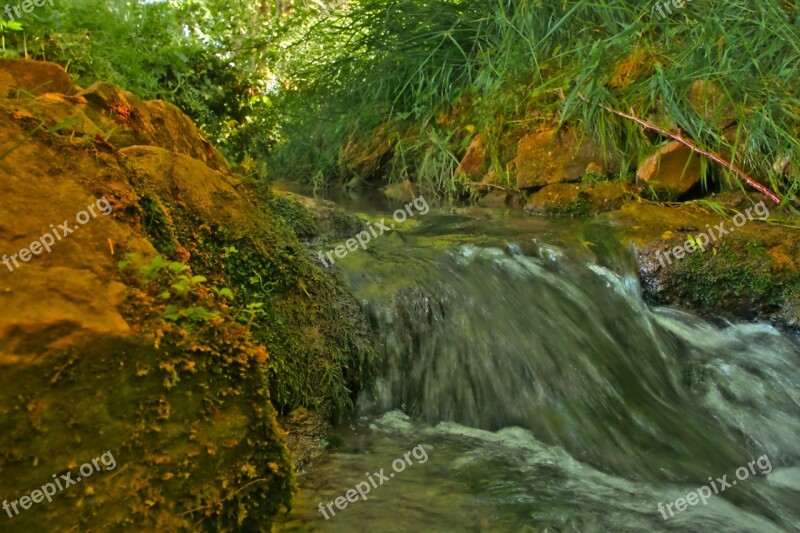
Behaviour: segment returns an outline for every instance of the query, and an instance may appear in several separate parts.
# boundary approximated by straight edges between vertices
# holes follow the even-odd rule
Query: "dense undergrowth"
[[[2,55],[8,57],[25,57],[56,62],[65,67],[78,85],[85,87],[97,81],[108,81],[145,99],[163,99],[174,103],[192,118],[215,145],[233,161],[263,160],[274,141],[277,119],[273,103],[267,93],[276,51],[270,43],[274,42],[279,25],[273,22],[280,13],[273,12],[268,3],[223,0],[135,2],[120,0],[70,0],[40,7],[19,20],[20,30],[6,29]]]
[[[576,122],[610,149],[624,154],[621,178],[662,139],[606,109],[628,111],[661,127],[681,132],[699,145],[733,161],[788,199],[796,194],[800,146],[797,57],[800,50],[800,7],[792,0],[693,0],[662,19],[649,2],[599,0],[544,1],[540,0],[364,0],[341,3],[259,3],[179,0],[144,4],[78,0],[62,7],[38,10],[25,24],[26,37],[8,35],[7,52],[60,61],[83,81],[110,79],[144,96],[170,99],[192,116],[229,157],[251,171],[323,185],[338,181],[355,183],[379,176],[394,182],[408,178],[447,196],[467,190],[454,171],[476,131],[483,133],[497,184],[513,186],[513,169],[509,164],[520,132]],[[736,177],[714,168],[704,176],[728,182]],[[377,155],[382,161],[365,169],[352,161]]]
[[[290,67],[299,89],[285,96],[315,102],[318,115],[286,124],[287,142],[274,153],[282,175],[325,179],[350,178],[338,175],[343,146],[389,120],[405,132],[393,140],[395,154],[407,164],[388,167],[393,180],[408,175],[446,194],[458,191],[452,164],[463,154],[475,131],[483,132],[496,173],[508,172],[509,147],[516,131],[576,122],[612,149],[626,155],[627,170],[660,139],[647,135],[638,124],[605,111],[601,105],[631,113],[672,131],[681,131],[702,147],[724,154],[787,196],[794,195],[798,182],[783,175],[797,176],[798,130],[798,6],[793,2],[766,2],[696,0],[662,20],[648,3],[624,1],[496,1],[486,0],[427,2],[369,0],[307,29],[302,46],[316,43],[316,63]],[[697,96],[698,79],[708,83]],[[289,161],[301,149],[306,156]],[[325,45],[334,40],[342,44],[335,47]]]

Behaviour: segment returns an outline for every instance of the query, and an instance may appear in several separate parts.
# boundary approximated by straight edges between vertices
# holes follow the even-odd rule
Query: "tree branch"
[[[680,143],[686,146],[693,151],[703,155],[722,165],[737,174],[752,187],[764,194],[778,205],[782,204],[780,198],[774,193],[756,181],[730,162],[715,154],[699,147],[694,143],[678,134],[673,133],[639,118],[632,114],[628,114],[614,109],[601,103],[597,103],[600,107],[609,112],[636,122],[646,129],[655,131]],[[580,92],[579,97],[586,102],[589,103],[588,99]]]

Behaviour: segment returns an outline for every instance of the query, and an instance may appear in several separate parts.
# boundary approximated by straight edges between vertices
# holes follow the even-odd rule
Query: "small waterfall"
[[[642,301],[635,273],[621,276],[601,266],[570,261],[553,248],[542,246],[536,255],[523,255],[518,247],[494,248],[467,245],[448,250],[432,248],[403,254],[381,253],[379,266],[350,276],[384,348],[383,375],[376,395],[364,394],[360,399],[360,412],[375,415],[396,409],[427,424],[452,423],[488,431],[517,427],[528,431],[537,441],[566,450],[572,457],[610,475],[649,482],[706,483],[708,474],[731,472],[752,458],[767,454],[776,466],[797,463],[800,457],[800,350],[796,341],[766,325],[713,325],[693,315],[668,309],[651,309]],[[726,493],[727,499],[775,521],[781,513],[777,507],[792,508],[791,498],[757,479]]]
[[[338,265],[369,317],[383,352],[382,376],[375,391],[361,393],[358,416],[338,429],[344,445],[310,470],[296,504],[296,515],[285,529],[413,531],[560,531],[605,532],[675,531],[778,532],[800,530],[800,346],[796,337],[763,324],[734,324],[643,303],[630,251],[621,248],[612,233],[597,225],[509,217],[489,220],[431,213],[418,228],[382,237]],[[369,498],[327,520],[317,510],[320,501],[328,503],[362,480],[364,474],[389,465],[404,451],[423,443],[431,460],[407,469]],[[722,476],[732,480],[738,468],[766,455],[771,466],[702,503],[667,518],[659,509]]]

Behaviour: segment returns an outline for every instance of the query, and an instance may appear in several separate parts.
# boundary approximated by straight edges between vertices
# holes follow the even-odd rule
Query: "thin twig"
[[[471,185],[477,188],[493,188],[501,190],[505,192],[506,192],[506,188],[505,187],[494,184],[488,183],[475,183]]]
[[[673,133],[633,115],[616,110],[601,103],[597,103],[600,107],[609,112],[636,122],[646,129],[653,130],[678,142],[686,146],[690,149],[711,159],[739,175],[744,181],[757,190],[763,193],[778,205],[781,205],[781,200],[771,191],[756,181],[734,165],[717,155],[701,148],[689,140],[678,134]],[[579,97],[586,102],[590,103],[583,94],[579,93]]]

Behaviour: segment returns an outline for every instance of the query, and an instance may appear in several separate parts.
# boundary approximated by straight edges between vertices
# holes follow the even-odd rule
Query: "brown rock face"
[[[27,92],[36,96],[48,93],[58,93],[67,94],[74,85],[72,80],[62,67],[53,63],[27,60],[0,59],[0,98],[15,96],[17,92]]]
[[[41,95],[32,100],[10,99],[1,101],[0,108],[13,114],[17,120],[27,119],[59,132],[89,137],[97,136],[116,149],[132,146],[157,146],[176,153],[182,154],[202,162],[214,170],[227,171],[228,167],[224,158],[205,138],[191,120],[173,105],[162,101],[144,101],[131,93],[122,91],[105,82],[99,82],[73,96],[50,92]],[[56,85],[62,89],[73,85],[58,79]],[[4,71],[0,68],[0,87],[2,87]],[[18,70],[12,67],[8,72]],[[45,69],[44,75],[52,69]]]
[[[180,198],[187,208],[204,220],[215,220],[238,238],[256,230],[249,215],[245,197],[241,193],[242,185],[225,173],[213,169],[193,158],[155,146],[132,146],[120,150],[121,154],[136,166],[147,177],[148,183],[154,190],[166,197],[173,195]]]
[[[191,120],[173,105],[163,101],[143,101],[134,94],[120,90],[107,82],[99,82],[80,92],[77,96],[85,101],[85,106],[80,106],[88,117],[105,132],[108,142],[117,148],[139,145],[157,146],[201,161],[214,170],[228,171],[227,162],[205,138]]]
[[[375,129],[372,135],[358,138],[350,138],[341,151],[339,158],[339,171],[343,176],[359,178],[363,180],[368,180],[377,175],[391,157],[396,145],[397,137],[395,127],[389,124],[384,124]]]
[[[619,209],[628,195],[627,189],[623,186],[615,183],[579,184],[562,184],[549,185],[534,193],[529,199],[525,209],[527,214],[542,216],[566,216],[577,217],[592,216],[607,211]]]
[[[478,133],[472,141],[465,155],[462,159],[456,171],[456,175],[463,176],[474,179],[480,178],[485,175],[488,169],[486,162],[486,148],[484,139],[482,135]]]
[[[162,102],[145,102],[108,84],[97,84],[75,96],[53,93],[16,96],[17,72],[27,72],[26,84],[39,82],[43,72],[55,72],[50,88],[69,89],[63,70],[34,62],[0,63],[0,278],[0,467],[5,483],[1,492],[18,497],[41,486],[53,473],[71,471],[106,452],[116,459],[114,472],[97,470],[92,479],[42,507],[13,517],[13,530],[79,529],[90,522],[99,530],[175,531],[199,527],[204,520],[223,530],[269,531],[272,517],[289,504],[293,487],[292,466],[273,405],[334,404],[322,398],[332,368],[353,368],[355,363],[332,361],[341,351],[368,349],[368,331],[355,302],[313,264],[292,232],[252,189],[228,171],[224,161],[177,108]],[[264,314],[252,314],[244,324],[236,301],[266,302]],[[361,378],[342,375],[338,395],[342,405]],[[270,374],[267,361],[281,361],[281,374]],[[297,362],[299,380],[286,379]]]
[[[701,180],[701,166],[699,156],[690,149],[677,141],[672,141],[641,163],[637,171],[637,180],[647,184],[654,188],[658,194],[665,194],[674,198],[680,197],[687,192]]]
[[[535,134],[525,136],[520,140],[515,160],[517,185],[521,189],[542,187],[546,185],[578,181],[586,173],[587,167],[591,164],[613,171],[618,165],[616,159],[603,153],[599,145],[590,136],[582,136],[575,127],[562,131],[550,130]]]

